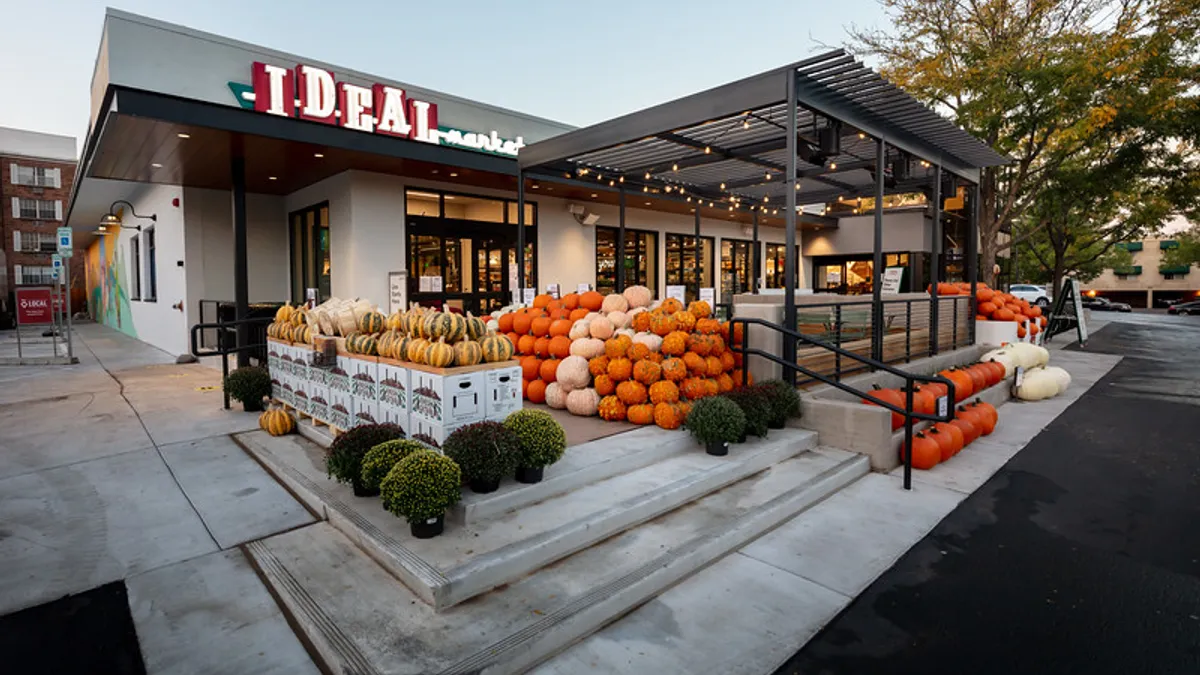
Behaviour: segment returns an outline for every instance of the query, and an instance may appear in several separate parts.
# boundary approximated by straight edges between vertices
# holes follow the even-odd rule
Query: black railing
[[[230,408],[229,394],[223,385],[229,373],[228,355],[245,352],[260,365],[267,364],[267,327],[274,319],[273,315],[256,317],[239,320],[199,323],[192,326],[190,333],[190,350],[192,355],[198,358],[213,356],[220,356],[222,361],[222,385],[225,410]],[[205,331],[211,331],[217,336],[216,347],[202,347],[202,336]],[[237,346],[237,331],[240,326],[246,326],[249,337],[247,343],[241,347]]]
[[[847,364],[838,351],[834,350],[827,354],[816,347],[834,347],[887,363],[908,363],[914,359],[935,355],[946,348],[953,349],[969,344],[968,316],[973,310],[968,296],[939,296],[939,313],[932,312],[930,299],[923,298],[883,300],[882,347],[882,354],[875,355],[872,343],[876,328],[870,300],[797,305],[797,323],[795,330],[805,338],[797,343],[798,360],[827,358],[831,360],[829,368],[809,368],[840,381],[844,377],[867,371],[871,368],[857,361]],[[813,350],[806,354],[801,343],[814,345]],[[811,378],[797,383],[801,385],[819,381]],[[951,305],[948,317],[946,304]]]
[[[937,375],[925,376],[904,371],[887,364],[811,337],[785,327],[774,324],[762,319],[734,317],[730,322],[727,342],[732,350],[742,355],[742,387],[749,384],[749,356],[759,356],[779,365],[789,372],[789,379],[796,373],[834,387],[859,398],[873,400],[877,405],[904,417],[904,489],[911,489],[913,423],[914,419],[935,422],[951,422],[954,418],[955,386],[949,379]],[[773,353],[750,347],[750,325],[759,325],[780,333],[783,339],[791,339],[833,352],[838,359],[847,359],[862,364],[863,368],[886,372],[904,378],[907,404],[903,408],[879,399],[866,392],[847,385],[840,380],[787,361]],[[948,389],[944,400],[945,414],[917,413],[913,408],[914,387],[919,382],[944,384]],[[735,338],[739,324],[742,328],[742,338],[739,343]],[[937,404],[939,411],[944,405],[940,398]]]

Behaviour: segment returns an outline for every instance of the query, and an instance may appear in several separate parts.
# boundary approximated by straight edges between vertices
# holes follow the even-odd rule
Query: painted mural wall
[[[123,283],[127,276],[120,246],[114,246],[117,237],[100,236],[88,247],[86,264],[87,292],[89,313],[94,320],[121,331],[133,337],[137,337],[136,327],[131,312],[128,295]]]

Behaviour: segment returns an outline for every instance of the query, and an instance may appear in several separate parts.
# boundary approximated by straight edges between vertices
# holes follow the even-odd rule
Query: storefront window
[[[624,281],[626,288],[636,285],[643,285],[656,292],[657,270],[657,233],[626,228],[625,239]],[[602,293],[609,293],[615,291],[616,267],[616,250],[618,235],[618,229],[609,227],[596,227],[596,289]]]
[[[785,258],[786,244],[766,244],[766,258],[764,264],[766,288],[785,288]],[[800,249],[797,245],[795,254],[796,274],[796,288],[801,287],[800,280]]]
[[[845,294],[870,294],[873,288],[873,257],[870,253],[851,256],[834,256],[818,257],[813,260],[815,289]],[[907,267],[901,289],[902,293],[907,290],[913,271],[910,265],[910,255],[906,253],[889,253],[884,256],[885,267]]]
[[[299,304],[306,301],[308,288],[317,288],[317,303],[327,300],[331,295],[329,213],[329,207],[326,202],[290,214],[291,275],[292,283],[292,300]]]
[[[666,237],[666,285],[684,285],[686,289],[686,298],[688,303],[699,298],[699,288],[713,287],[713,255],[714,239],[710,237],[701,237],[700,254],[700,265],[695,259],[695,236],[669,233]],[[699,284],[696,279],[697,269],[701,270]]]
[[[753,292],[753,279],[752,250],[754,242],[745,240],[723,239],[721,246],[721,296],[720,303],[725,304],[731,304],[735,294]]]

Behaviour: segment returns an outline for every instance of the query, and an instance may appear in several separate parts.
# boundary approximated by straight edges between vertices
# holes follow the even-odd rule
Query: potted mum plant
[[[462,427],[448,436],[442,446],[443,453],[458,465],[471,490],[477,493],[489,493],[497,490],[501,479],[514,471],[520,459],[520,443],[516,435],[502,424],[494,421],[484,421]]]
[[[224,388],[232,398],[241,402],[245,412],[261,412],[263,408],[263,399],[271,395],[271,378],[267,369],[259,366],[247,366],[233,370],[227,375],[224,384]]]
[[[744,442],[749,433],[759,437],[766,437],[768,430],[768,423],[770,414],[769,403],[765,394],[761,390],[754,387],[741,387],[720,395],[736,403],[745,417],[745,424],[743,432],[737,442]]]
[[[737,441],[742,435],[746,426],[745,416],[741,409],[734,401],[724,397],[707,397],[695,402],[683,426],[699,441],[705,445],[708,455],[723,456],[728,454],[729,443]]]
[[[385,509],[398,516],[406,518],[410,524],[411,533],[415,538],[427,539],[441,534],[444,529],[444,511],[461,499],[462,474],[459,467],[453,460],[430,449],[421,449],[414,451],[395,465],[381,481],[382,502]]]
[[[531,409],[521,409],[509,415],[503,425],[515,434],[520,444],[520,454],[515,477],[518,482],[529,484],[540,482],[543,477],[544,468],[560,460],[565,452],[567,443],[564,429],[551,414],[543,410]]]
[[[754,386],[762,391],[768,401],[770,414],[768,421],[768,429],[784,429],[789,418],[800,417],[801,400],[796,388],[783,381],[775,379],[762,382]]]
[[[386,441],[371,448],[364,456],[361,462],[360,483],[368,492],[379,491],[381,482],[394,466],[413,452],[430,448],[415,440],[405,439]]]
[[[336,438],[327,451],[326,462],[328,475],[342,483],[351,483],[355,496],[364,497],[379,495],[378,489],[369,489],[362,481],[362,461],[366,454],[374,447],[387,441],[403,439],[406,433],[400,426],[393,424],[373,424],[359,426],[343,433]]]

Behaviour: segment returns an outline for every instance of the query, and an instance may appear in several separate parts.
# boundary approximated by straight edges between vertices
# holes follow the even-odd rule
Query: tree
[[[1192,224],[1189,229],[1175,235],[1174,238],[1179,247],[1164,251],[1161,262],[1162,267],[1174,267],[1196,265],[1200,264],[1200,224]]]
[[[980,170],[980,268],[991,283],[997,253],[1034,236],[1053,221],[1065,228],[1086,221],[1099,228],[1078,206],[1063,207],[1062,191],[1070,181],[1061,180],[1058,172],[1081,155],[1119,146],[1135,119],[1160,123],[1176,116],[1196,128],[1200,2],[1192,0],[880,0],[894,30],[851,30],[853,49],[882,60],[884,74],[922,101],[949,114],[952,120],[1013,161],[1008,165]],[[1050,218],[1042,197],[1057,190],[1060,219]],[[998,235],[1015,223],[1022,225],[1019,237],[1001,243]],[[1195,152],[1194,133],[1180,153]],[[1076,171],[1103,164],[1090,160]],[[1037,205],[1041,212],[1031,217],[1028,212]],[[1058,236],[1060,250],[1067,238]]]

